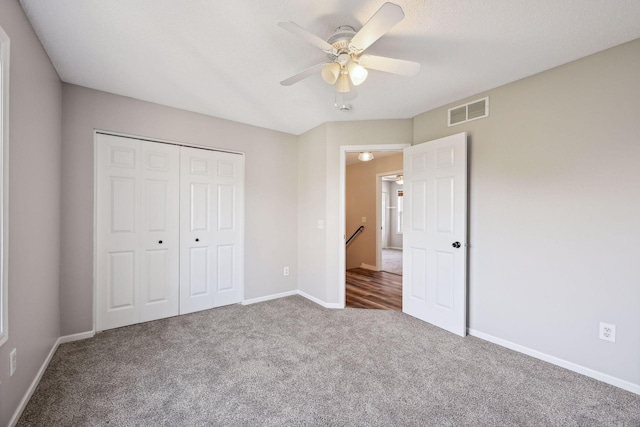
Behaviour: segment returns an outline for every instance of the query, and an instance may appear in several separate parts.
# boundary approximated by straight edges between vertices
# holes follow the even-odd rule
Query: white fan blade
[[[280,82],[282,86],[289,86],[294,84],[306,78],[316,74],[320,73],[323,68],[328,64],[326,63],[321,63],[307,69],[287,79]]]
[[[369,20],[352,39],[350,43],[350,48],[352,52],[361,52],[365,50],[404,18],[404,14],[402,8],[395,4],[387,2],[383,4],[380,8]]]
[[[310,43],[331,54],[334,50],[333,46],[324,40],[317,36],[311,33],[307,30],[292,22],[279,22],[278,26],[291,32],[301,37]]]
[[[421,65],[416,62],[378,56],[365,54],[360,57],[358,61],[361,66],[372,69],[385,72],[407,76],[411,77],[417,74],[420,70]]]

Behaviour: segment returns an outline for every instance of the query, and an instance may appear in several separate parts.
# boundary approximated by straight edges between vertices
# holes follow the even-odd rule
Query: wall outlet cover
[[[606,341],[615,342],[616,340],[616,326],[612,324],[608,324],[606,323],[600,322],[599,327],[599,338]]]

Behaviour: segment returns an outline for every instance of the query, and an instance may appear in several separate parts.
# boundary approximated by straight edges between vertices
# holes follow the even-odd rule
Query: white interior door
[[[403,273],[403,312],[462,336],[466,336],[466,316],[467,308],[466,275],[467,173],[466,132],[406,148],[404,152]]]
[[[97,189],[96,236],[96,330],[104,330],[170,316],[178,314],[178,234],[179,230],[178,213],[178,148],[134,139],[99,134],[96,140],[97,168],[96,183]]]
[[[187,313],[240,302],[242,298],[243,274],[243,191],[244,169],[243,156],[235,154],[181,147],[181,203],[180,296],[180,314]]]

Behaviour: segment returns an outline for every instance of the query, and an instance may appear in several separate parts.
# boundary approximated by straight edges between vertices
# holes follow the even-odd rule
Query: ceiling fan
[[[322,50],[328,55],[330,61],[321,63],[307,69],[281,82],[285,86],[289,86],[320,72],[324,81],[331,85],[335,84],[336,92],[345,93],[351,91],[351,84],[358,86],[366,80],[369,69],[407,76],[414,76],[420,71],[420,64],[415,62],[379,56],[364,54],[365,50],[404,18],[404,13],[401,7],[395,4],[386,2],[380,8],[357,33],[351,26],[339,26],[334,33],[326,41],[306,30],[293,22],[279,22],[279,26],[301,37]]]

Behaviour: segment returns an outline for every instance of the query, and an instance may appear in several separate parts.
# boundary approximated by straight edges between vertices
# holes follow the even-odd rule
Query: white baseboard
[[[339,309],[344,308],[340,304],[336,303],[328,303],[321,300],[303,291],[297,290],[292,290],[294,291],[289,291],[246,300],[245,300],[240,304],[244,305],[248,305],[261,302],[282,298],[294,295],[299,295],[313,302],[326,308],[335,309]]]
[[[65,343],[93,337],[96,334],[92,331],[60,337],[56,340],[45,360],[41,366],[35,377],[21,401],[13,416],[10,420],[8,426],[13,427],[17,424],[19,419],[36,389],[41,379],[49,364],[59,345]]]
[[[57,345],[85,339],[91,338],[95,336],[95,332],[93,331],[86,331],[88,332],[79,333],[60,337],[58,340]]]
[[[370,265],[363,263],[362,262],[360,268],[361,268],[374,271],[379,271],[379,269],[375,266]]]
[[[297,290],[291,290],[293,291],[289,291],[276,294],[269,295],[261,297],[249,299],[242,301],[241,305],[248,305],[252,304],[271,300],[290,296],[299,294]]]
[[[345,308],[340,305],[341,304],[335,303],[327,303],[313,296],[302,291],[298,290],[298,294],[303,297],[313,302],[326,308],[335,309],[340,309]]]
[[[634,393],[640,395],[640,385],[629,382],[612,376],[547,354],[488,334],[469,328],[468,329],[469,335],[488,341],[501,346],[530,356],[592,378]]]

